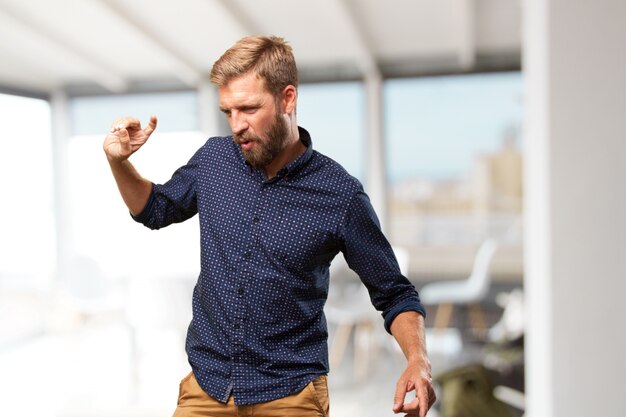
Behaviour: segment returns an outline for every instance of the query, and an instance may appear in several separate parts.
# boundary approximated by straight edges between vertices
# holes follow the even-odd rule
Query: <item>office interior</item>
[[[300,71],[298,119],[312,134],[314,148],[334,158],[363,183],[403,271],[419,291],[427,310],[427,344],[439,397],[429,416],[455,415],[455,408],[470,412],[482,394],[498,405],[501,415],[541,417],[626,416],[622,377],[626,373],[623,295],[626,291],[626,117],[626,3],[620,0],[575,3],[559,0],[400,0],[388,1],[330,0],[306,2],[199,0],[125,2],[121,0],[1,0],[0,9],[0,133],[5,143],[0,154],[0,174],[3,193],[0,268],[0,415],[65,417],[170,415],[175,408],[179,381],[190,371],[183,348],[199,261],[197,218],[154,233],[133,222],[119,196],[102,151],[102,141],[114,117],[133,113],[145,122],[151,113],[159,115],[159,130],[132,160],[146,177],[162,183],[211,136],[230,134],[227,124],[217,109],[217,92],[207,79],[212,63],[241,36],[260,33],[281,35],[291,43]],[[338,256],[331,268],[331,291],[326,310],[329,326],[331,415],[344,417],[392,415],[392,396],[405,361],[358,281]],[[462,381],[480,386],[481,394],[458,391]]]

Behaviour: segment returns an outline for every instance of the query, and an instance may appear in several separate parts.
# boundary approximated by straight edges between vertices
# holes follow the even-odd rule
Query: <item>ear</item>
[[[297,100],[297,89],[292,85],[287,85],[283,90],[281,94],[281,107],[285,113],[291,113],[295,112]]]

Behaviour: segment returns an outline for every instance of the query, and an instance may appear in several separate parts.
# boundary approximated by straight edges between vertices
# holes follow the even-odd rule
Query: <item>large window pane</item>
[[[362,83],[344,83],[306,84],[299,86],[298,111],[298,124],[307,129],[311,133],[315,149],[339,162],[349,173],[363,181],[365,172],[365,152],[366,148],[365,115],[365,96]]]
[[[521,74],[516,72],[395,80],[386,82],[384,94],[390,206],[390,236],[395,245],[412,248],[412,274],[429,279],[442,274],[454,275],[468,273],[475,247],[490,236],[509,246],[498,251],[499,261],[495,265],[495,273],[519,277],[521,273],[521,237],[519,232],[522,204],[522,160],[521,153],[522,85]]]
[[[2,204],[0,204],[0,286],[38,287],[48,285],[55,254],[52,202],[52,180],[50,118],[50,109],[48,103],[43,100],[5,95],[0,94],[0,137],[2,137],[2,150],[0,154],[0,178],[2,178]]]
[[[198,131],[198,110],[197,95],[195,91],[173,92],[79,97],[72,99],[70,105],[71,118],[73,123],[72,130],[75,135],[101,134],[104,128],[108,127],[115,118],[130,115],[134,116],[146,122],[153,113],[159,117],[159,132]]]

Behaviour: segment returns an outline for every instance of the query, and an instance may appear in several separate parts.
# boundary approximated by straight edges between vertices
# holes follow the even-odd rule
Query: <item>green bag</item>
[[[493,396],[494,385],[486,368],[477,364],[455,368],[438,376],[434,379],[441,386],[440,397],[440,417],[514,417],[512,410],[504,403]]]

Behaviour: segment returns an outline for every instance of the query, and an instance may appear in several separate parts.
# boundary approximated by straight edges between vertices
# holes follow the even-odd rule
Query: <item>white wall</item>
[[[525,4],[525,38],[524,55],[527,117],[526,122],[527,151],[526,180],[526,289],[529,308],[529,324],[527,344],[527,416],[626,416],[626,396],[624,390],[626,339],[626,306],[624,299],[626,292],[626,1],[616,0],[587,2],[527,0]]]

